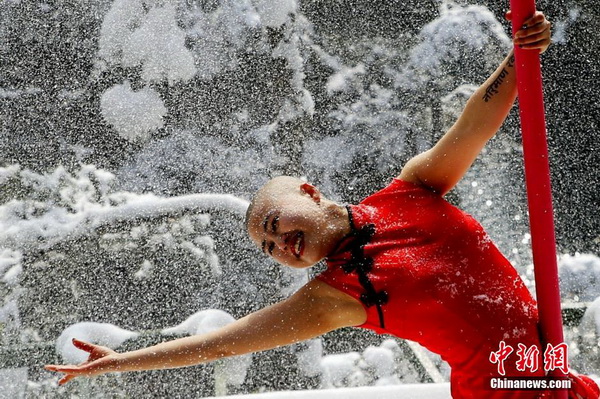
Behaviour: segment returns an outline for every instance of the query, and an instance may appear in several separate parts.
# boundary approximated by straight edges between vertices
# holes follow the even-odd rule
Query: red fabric
[[[584,375],[578,374],[573,371],[569,373],[568,377],[572,382],[572,388],[569,392],[569,399],[596,399],[600,398],[600,387],[590,378]]]
[[[376,306],[366,307],[368,318],[361,327],[415,341],[439,355],[451,365],[451,390],[453,398],[535,398],[540,395],[534,391],[502,391],[489,389],[489,377],[498,377],[497,365],[490,362],[490,353],[499,349],[500,340],[513,347],[514,351],[505,362],[506,376],[544,376],[541,354],[538,361],[542,368],[536,372],[517,372],[516,367],[517,344],[540,346],[536,304],[515,269],[493,244],[478,222],[434,193],[417,185],[395,179],[389,186],[367,198],[358,205],[351,205],[353,228],[358,229],[368,224],[375,224],[375,232],[369,243],[364,246],[364,255],[373,258],[375,264],[368,275],[376,291],[387,291],[389,301],[382,306],[386,330],[381,328]],[[355,273],[346,273],[341,266],[349,256],[346,248],[342,247],[327,259],[328,269],[319,275],[318,279],[360,300],[365,290]]]

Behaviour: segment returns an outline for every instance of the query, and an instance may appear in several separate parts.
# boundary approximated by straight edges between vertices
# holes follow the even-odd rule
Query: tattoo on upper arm
[[[503,68],[499,75],[496,78],[486,89],[483,99],[487,103],[494,95],[499,93],[498,89],[505,79],[509,74],[508,70],[505,68]],[[507,61],[507,67],[513,67],[515,61],[514,54]]]
[[[507,64],[509,67],[513,67],[515,63],[515,57],[513,53],[509,59],[507,63]]]

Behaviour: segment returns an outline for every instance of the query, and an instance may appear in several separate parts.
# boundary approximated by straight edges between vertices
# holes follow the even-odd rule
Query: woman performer
[[[123,353],[74,339],[74,345],[89,353],[89,360],[79,365],[48,365],[46,369],[63,373],[61,385],[78,376],[91,376],[106,373],[181,367],[273,348],[313,338],[342,327],[357,326],[415,341],[442,356],[451,366],[451,390],[453,398],[541,398],[551,394],[548,390],[493,390],[492,378],[504,377],[544,377],[536,304],[514,268],[492,243],[482,228],[473,218],[446,202],[443,197],[463,176],[486,143],[502,125],[517,95],[513,52],[471,97],[458,120],[433,148],[411,159],[387,187],[356,205],[343,206],[327,199],[314,186],[292,177],[276,177],[260,189],[248,209],[246,223],[249,235],[262,251],[283,265],[305,269],[324,259],[328,268],[286,300],[265,308],[211,333],[177,339],[140,350]],[[514,43],[532,51],[544,52],[550,43],[550,23],[538,11],[515,36]],[[570,374],[572,386],[569,392],[572,398],[598,399],[598,387],[588,377]],[[512,350],[521,351],[522,363],[506,356]]]

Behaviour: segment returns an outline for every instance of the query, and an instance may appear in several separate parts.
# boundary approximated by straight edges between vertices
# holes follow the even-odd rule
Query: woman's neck
[[[328,223],[330,227],[331,234],[328,238],[329,246],[328,254],[334,251],[338,246],[340,242],[352,232],[352,228],[350,222],[349,213],[346,207],[331,201],[328,201],[327,207]]]

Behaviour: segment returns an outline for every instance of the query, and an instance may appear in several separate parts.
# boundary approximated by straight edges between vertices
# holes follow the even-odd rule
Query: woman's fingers
[[[533,16],[524,21],[521,29],[527,29],[544,22],[547,22],[544,13],[540,11],[536,11]],[[512,11],[508,10],[505,14],[505,18],[510,21],[511,19],[512,21]]]
[[[79,349],[83,350],[89,353],[88,362],[96,360],[111,354],[116,353],[111,349],[103,346],[97,345],[83,341],[73,338],[72,341],[73,345]]]
[[[84,366],[66,365],[46,365],[45,368],[46,370],[63,373],[68,374],[83,374],[87,371],[82,367]]]
[[[524,38],[538,34],[542,33],[544,34],[550,30],[551,23],[545,20],[541,22],[533,25],[527,25],[527,27],[521,29],[515,33],[515,38]]]
[[[92,352],[95,348],[96,350],[97,346],[93,344],[73,338],[72,341],[73,345],[79,349],[83,350],[87,352]]]
[[[58,381],[59,385],[63,385],[75,378],[81,376],[91,376],[98,373],[96,369],[89,363],[85,364],[79,365],[46,365],[45,368],[47,370],[66,374]]]
[[[538,42],[520,45],[521,48],[526,49],[537,49],[544,50],[549,46],[550,42],[550,40],[544,40]]]
[[[537,49],[541,52],[544,52],[550,44],[551,40],[551,25],[542,12],[538,11],[532,16],[525,21],[522,28],[516,32],[513,40],[514,44],[524,49]],[[511,13],[506,13],[507,18],[513,17]]]
[[[46,365],[44,369],[65,374],[59,381],[60,386],[70,381],[70,380],[79,376],[91,376],[105,373],[111,371],[111,366],[114,362],[113,355],[117,353],[109,348],[93,344],[73,338],[72,342],[74,346],[89,353],[88,360],[78,365]]]
[[[524,21],[523,25],[526,27],[532,26],[543,22],[546,20],[544,13],[540,11],[536,11],[533,16]]]
[[[514,44],[518,46],[523,49],[538,49],[540,53],[543,53],[548,47],[551,43],[551,35],[549,25],[542,32],[536,33],[531,33],[525,36],[515,37]]]
[[[58,383],[59,385],[63,385],[70,381],[71,380],[77,376],[70,374],[68,374],[61,378]]]
[[[544,41],[547,39],[549,40],[550,38],[549,32],[545,31],[538,33],[534,33],[526,36],[520,37],[518,37],[514,39],[514,43],[517,45],[523,46],[525,45],[539,42]]]

